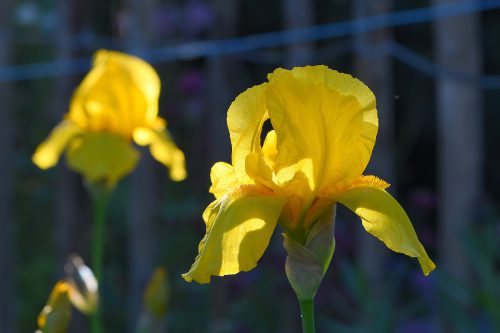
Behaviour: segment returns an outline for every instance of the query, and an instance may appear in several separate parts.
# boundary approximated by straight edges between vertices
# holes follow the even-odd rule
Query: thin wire
[[[399,61],[433,78],[447,78],[464,84],[476,86],[486,90],[493,90],[500,89],[500,75],[477,75],[451,70],[438,65],[405,46],[394,41],[392,41],[387,43],[383,48],[385,52],[386,52]]]
[[[361,18],[344,22],[313,26],[221,40],[199,41],[135,52],[140,56],[152,63],[157,63],[223,55],[246,53],[258,50],[298,43],[309,42],[362,33],[382,28],[408,25],[500,8],[500,0],[486,0],[482,1],[466,0],[458,3],[431,6],[423,8],[408,10]],[[91,57],[9,66],[0,68],[0,82],[9,82],[63,75],[85,73],[90,66]],[[424,67],[422,61],[413,55],[398,47],[390,47],[389,50],[395,57],[412,61],[413,67],[429,74],[427,63]],[[497,77],[486,77],[483,83],[488,82],[487,86],[497,84]],[[431,68],[438,68],[436,64]]]

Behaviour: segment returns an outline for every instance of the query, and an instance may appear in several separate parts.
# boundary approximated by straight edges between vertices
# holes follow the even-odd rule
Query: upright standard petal
[[[94,60],[94,66],[97,67],[104,66],[102,67],[116,66],[120,67],[125,72],[129,75],[131,79],[144,96],[148,104],[148,110],[146,111],[145,118],[148,124],[149,123],[153,122],[157,116],[158,110],[158,101],[161,83],[158,74],[150,64],[140,58],[123,53],[114,51],[98,50]]]
[[[388,184],[374,177],[356,183],[354,186],[340,194],[336,199],[360,217],[365,230],[383,241],[388,248],[396,252],[402,253],[412,257],[416,257],[420,263],[423,273],[427,276],[436,266],[428,256],[424,248],[420,242],[406,213],[396,200],[387,192],[383,189],[388,186]]]
[[[78,135],[81,134],[81,129],[73,122],[65,120],[58,124],[52,131],[47,139],[38,146],[32,157],[32,161],[41,169],[47,169],[56,165],[61,155],[66,148],[69,142]]]
[[[246,163],[248,155],[261,155],[261,133],[263,124],[268,117],[265,102],[265,92],[267,88],[266,83],[252,87],[240,94],[230,106],[228,112],[227,121],[232,147],[232,164],[236,175],[242,182],[246,183],[251,182],[246,171]]]
[[[234,192],[223,197],[210,207],[210,211],[204,213],[207,226],[206,234],[199,246],[199,253],[189,271],[182,276],[188,282],[194,280],[200,283],[209,283],[211,276],[219,276],[235,274],[242,271],[248,271],[254,268],[268,245],[276,224],[286,200],[285,198],[267,195],[263,192],[250,185],[242,185]]]
[[[80,173],[89,181],[93,183],[104,182],[108,184],[113,184],[132,171],[135,167],[139,158],[139,154],[129,143],[125,138],[115,134],[103,132],[88,132],[72,142],[67,152],[67,162],[70,168]]]
[[[368,162],[374,145],[378,127],[377,113],[375,107],[375,97],[368,87],[358,80],[349,75],[332,70],[325,66],[308,66],[290,70],[278,69],[269,75],[269,82],[266,97],[266,104],[270,119],[277,136],[277,151],[274,168],[280,182],[290,182],[290,172],[293,171],[299,178],[296,183],[304,183],[304,177],[308,180],[309,192],[317,193],[333,187],[341,187],[349,184],[362,174]],[[296,195],[304,195],[304,188],[300,186],[289,186],[297,191]]]
[[[117,133],[130,138],[135,127],[150,125],[157,116],[160,81],[154,69],[148,64],[138,58],[116,52],[102,50],[96,53],[93,67],[73,94],[68,115],[69,119],[79,124],[83,128],[94,131],[107,131]]]

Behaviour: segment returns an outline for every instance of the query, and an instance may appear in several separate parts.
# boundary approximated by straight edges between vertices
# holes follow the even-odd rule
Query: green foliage
[[[328,317],[319,317],[318,322],[323,329],[328,332],[351,333],[380,333],[395,332],[399,322],[416,315],[421,305],[419,299],[403,304],[398,304],[398,295],[401,291],[401,285],[404,277],[409,271],[403,267],[397,268],[391,271],[384,282],[375,287],[363,270],[355,264],[344,260],[336,267],[340,273],[340,279],[338,283],[346,288],[345,290],[336,290],[332,296],[334,309],[343,319]]]
[[[460,281],[447,272],[441,271],[438,276],[439,297],[437,297],[440,312],[454,332],[460,333],[477,332],[500,332],[500,242],[498,242],[500,231],[497,217],[493,216],[483,223],[477,223],[464,232],[463,241],[472,271],[467,282]]]

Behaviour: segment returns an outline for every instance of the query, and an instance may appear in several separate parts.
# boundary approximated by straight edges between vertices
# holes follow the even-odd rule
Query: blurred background
[[[316,298],[317,332],[405,332],[500,332],[500,153],[500,1],[446,0],[419,1],[363,0],[141,0],[0,0],[0,332],[34,332],[37,318],[55,282],[63,276],[63,267],[68,254],[78,253],[88,262],[91,220],[88,196],[78,175],[67,170],[64,162],[49,171],[41,171],[31,163],[31,154],[67,110],[71,94],[89,68],[92,53],[101,47],[134,53],[150,61],[163,79],[160,109],[178,146],[186,153],[188,180],[177,184],[169,180],[165,169],[144,153],[138,170],[119,184],[112,199],[106,233],[104,281],[104,321],[108,332],[133,332],[142,306],[142,294],[155,266],[164,265],[169,273],[170,298],[167,319],[168,332],[258,333],[263,332],[300,332],[299,307],[285,277],[282,236],[277,231],[268,250],[254,271],[217,279],[208,285],[188,284],[180,277],[192,264],[205,227],[200,215],[212,199],[208,192],[210,166],[217,161],[229,161],[231,149],[225,119],[228,106],[242,90],[264,81],[273,68],[319,63],[356,76],[366,83],[377,95],[380,125],[376,148],[367,171],[391,182],[390,192],[397,197],[411,218],[421,240],[439,268],[427,278],[421,274],[417,261],[388,251],[384,245],[365,233],[355,215],[340,207],[337,218],[335,257]],[[87,320],[74,310],[70,332],[87,332]]]

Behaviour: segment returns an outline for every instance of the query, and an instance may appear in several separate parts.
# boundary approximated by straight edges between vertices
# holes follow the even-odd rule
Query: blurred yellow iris
[[[184,154],[177,148],[166,129],[166,121],[158,116],[158,102],[160,90],[160,80],[154,69],[146,62],[136,57],[113,51],[99,50],[95,55],[92,68],[72,96],[69,111],[54,129],[47,139],[38,146],[32,158],[34,163],[43,170],[56,165],[62,153],[66,150],[66,159],[70,168],[82,174],[89,182],[101,182],[113,184],[132,171],[137,163],[140,153],[130,144],[132,139],[137,144],[143,146],[149,145],[153,157],[170,169],[170,177],[177,182],[186,178]]]
[[[407,214],[394,198],[385,190],[389,185],[375,176],[362,176],[370,158],[378,129],[378,121],[375,97],[369,88],[357,79],[322,66],[307,66],[291,70],[278,69],[268,76],[268,82],[252,87],[238,96],[228,110],[227,122],[232,146],[232,164],[217,162],[211,170],[212,186],[209,191],[217,198],[203,213],[207,233],[199,245],[199,253],[189,272],[183,275],[186,280],[207,283],[212,275],[223,276],[253,269],[267,247],[277,223],[283,228],[285,235],[303,246],[317,220],[337,202],[343,204],[359,216],[366,231],[383,241],[388,248],[418,259],[425,275],[436,268],[418,239]],[[272,127],[261,144],[262,128],[268,119]]]

